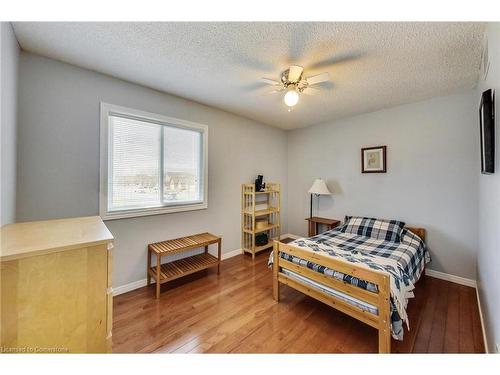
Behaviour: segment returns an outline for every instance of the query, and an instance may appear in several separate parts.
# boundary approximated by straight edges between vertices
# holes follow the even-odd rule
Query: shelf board
[[[252,194],[258,195],[274,193],[279,193],[279,191],[277,190],[266,190],[268,191],[258,192],[244,192],[245,195],[254,195]]]
[[[279,208],[275,207],[269,207],[271,208],[257,210],[253,211],[248,211],[250,210],[243,211],[244,214],[249,215],[260,216],[264,216],[270,214],[279,212]]]
[[[265,245],[257,246],[255,247],[255,251],[257,252],[273,247],[273,242],[272,240],[270,241],[266,244]]]
[[[273,247],[273,242],[271,241],[266,244],[267,245],[257,246],[255,248],[255,253],[268,249]],[[253,251],[251,249],[243,248],[243,251],[251,253],[253,253]]]
[[[271,224],[267,226],[262,228],[253,230],[245,228],[244,231],[244,232],[252,234],[258,233],[266,231],[279,227],[279,224]]]
[[[215,266],[219,263],[218,258],[215,257],[207,253],[200,254],[167,263],[161,265],[160,270],[160,282],[170,281],[189,274],[208,268]],[[152,266],[149,270],[150,275],[156,280],[156,266]]]

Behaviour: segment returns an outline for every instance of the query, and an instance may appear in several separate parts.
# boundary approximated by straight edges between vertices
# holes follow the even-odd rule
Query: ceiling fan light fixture
[[[299,102],[300,96],[299,94],[314,95],[316,88],[312,86],[329,80],[329,73],[325,72],[311,77],[303,77],[304,70],[303,66],[293,65],[281,73],[280,80],[282,82],[267,78],[262,78],[263,82],[272,85],[275,89],[269,93],[274,93],[286,91],[283,100],[285,104],[288,108],[288,112],[291,112],[294,106]]]
[[[285,104],[289,107],[293,107],[294,106],[298,103],[299,99],[299,95],[295,89],[293,87],[292,89],[288,90],[284,96],[284,100]]]

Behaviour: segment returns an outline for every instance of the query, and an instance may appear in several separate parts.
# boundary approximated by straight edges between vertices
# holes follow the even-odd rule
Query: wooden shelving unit
[[[254,184],[242,184],[241,201],[241,243],[243,251],[252,254],[252,259],[255,259],[255,254],[261,251],[271,248],[275,239],[279,239],[280,235],[280,185],[276,183],[266,183],[266,191],[256,192]],[[258,246],[255,243],[255,235],[266,232],[268,236],[268,243],[264,245]],[[257,228],[257,222],[260,220],[267,220],[267,224]]]

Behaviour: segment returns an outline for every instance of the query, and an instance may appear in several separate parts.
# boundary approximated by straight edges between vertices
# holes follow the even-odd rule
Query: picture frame
[[[387,173],[387,163],[386,158],[387,150],[387,146],[376,146],[374,147],[367,147],[361,149],[361,159],[362,173]]]

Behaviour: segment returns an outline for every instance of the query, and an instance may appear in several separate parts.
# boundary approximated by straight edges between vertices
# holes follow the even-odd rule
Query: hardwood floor
[[[290,288],[283,285],[280,304],[272,299],[271,270],[267,268],[268,253],[260,253],[252,263],[251,257],[242,255],[223,261],[219,278],[214,270],[209,270],[163,285],[160,300],[154,299],[154,286],[141,288],[114,298],[113,352],[221,353],[376,353],[378,346],[377,331],[366,325]],[[408,309],[411,331],[405,331],[405,338],[403,342],[392,340],[392,353],[483,353],[484,349],[475,289],[424,276],[419,282],[415,291],[416,297],[410,301]]]

